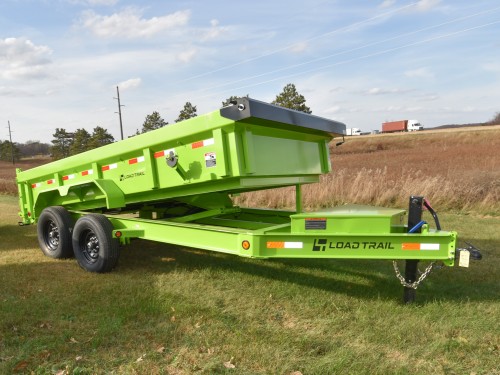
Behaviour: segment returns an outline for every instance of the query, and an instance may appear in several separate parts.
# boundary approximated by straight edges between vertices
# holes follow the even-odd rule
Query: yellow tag
[[[470,253],[468,250],[462,250],[461,252],[460,250],[459,266],[462,267],[469,267]]]

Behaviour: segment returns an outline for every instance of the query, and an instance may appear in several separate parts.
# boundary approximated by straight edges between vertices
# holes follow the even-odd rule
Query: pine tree
[[[82,128],[83,129],[78,129],[74,132],[73,141],[70,147],[69,148],[69,154],[71,155],[75,155],[86,151],[90,149],[89,146],[91,140],[91,136],[89,132],[86,130]]]
[[[161,128],[169,124],[165,121],[156,110],[151,114],[146,116],[145,120],[143,124],[142,129],[140,133],[136,132],[140,134],[144,133]]]
[[[224,107],[228,106],[237,99],[238,99],[238,96],[233,96],[233,95],[231,96],[224,101],[222,103],[222,107]]]
[[[88,144],[88,150],[93,149],[109,144],[113,143],[115,141],[113,136],[105,129],[99,126],[98,126],[94,128]]]
[[[306,100],[303,95],[301,95],[298,93],[294,84],[287,84],[284,88],[282,92],[276,96],[276,99],[271,103],[279,106],[291,109],[304,112],[310,114],[312,112],[308,106],[306,106]]]
[[[20,159],[21,154],[19,148],[16,144],[17,143],[11,143],[11,142],[7,140],[5,141],[0,141],[0,160],[7,161],[11,162],[14,159],[14,161],[19,161]],[[14,158],[13,158],[12,157],[12,153],[14,154]]]
[[[52,145],[50,148],[50,151],[54,160],[62,159],[70,155],[69,151],[73,140],[73,134],[69,133],[63,128],[57,128],[53,135],[54,139],[51,141]]]
[[[224,107],[228,106],[237,99],[241,97],[237,96],[234,96],[232,95],[224,101],[222,102],[222,106]],[[248,98],[249,96],[248,94],[244,97]]]
[[[178,117],[175,121],[176,123],[185,120],[192,118],[197,116],[197,110],[196,106],[193,106],[190,102],[186,102]]]

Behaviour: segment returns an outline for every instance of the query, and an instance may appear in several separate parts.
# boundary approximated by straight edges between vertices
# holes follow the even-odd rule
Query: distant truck
[[[361,135],[361,130],[358,128],[347,128],[346,131],[346,135],[349,136]]]
[[[418,120],[401,120],[397,121],[385,122],[382,125],[382,133],[401,132],[409,132],[414,131],[423,130],[423,127]]]

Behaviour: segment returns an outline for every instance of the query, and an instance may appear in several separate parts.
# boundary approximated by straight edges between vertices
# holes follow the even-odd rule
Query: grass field
[[[390,262],[342,260],[263,261],[244,259],[222,254],[138,241],[122,249],[119,267],[111,274],[91,274],[79,269],[74,260],[56,261],[43,256],[37,245],[35,227],[16,227],[16,202],[14,198],[2,196],[0,200],[1,219],[0,224],[0,299],[0,373],[71,374],[189,374],[193,373],[282,374],[483,374],[499,374],[499,312],[498,255],[500,218],[471,215],[442,215],[443,226],[458,230],[464,238],[483,248],[484,261],[473,263],[471,268],[449,268],[434,272],[418,291],[418,304],[411,306],[401,305],[402,288],[394,277]]]
[[[402,288],[394,275],[391,262],[350,260],[251,260],[228,255],[141,241],[122,248],[119,267],[111,274],[91,274],[79,269],[74,260],[57,261],[43,256],[38,247],[35,226],[17,227],[17,199],[11,195],[0,195],[0,373],[69,374],[389,374],[500,374],[500,312],[499,254],[500,242],[498,129],[468,133],[454,132],[438,137],[428,134],[350,139],[348,143],[333,150],[334,172],[319,185],[309,187],[304,196],[310,208],[347,202],[406,207],[409,194],[424,193],[438,210],[444,230],[458,230],[460,239],[473,243],[483,250],[483,261],[472,263],[470,268],[446,268],[434,271],[418,289],[416,305],[401,304]],[[277,192],[259,192],[239,197],[242,203],[270,206],[293,206],[293,196],[283,189]],[[0,165],[0,180],[12,187],[13,169]]]

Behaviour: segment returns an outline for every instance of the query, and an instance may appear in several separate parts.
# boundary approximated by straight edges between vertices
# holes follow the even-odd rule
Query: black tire
[[[69,258],[73,256],[72,237],[71,233],[73,229],[73,220],[70,214],[64,207],[58,206],[52,206],[44,209],[38,219],[37,230],[39,245],[42,251],[46,256],[57,259]]]
[[[98,214],[87,214],[79,219],[76,223],[73,232],[72,240],[74,253],[80,267],[90,272],[102,273],[109,272],[117,265],[119,254],[119,240],[112,237],[113,227],[111,223],[104,215]]]

